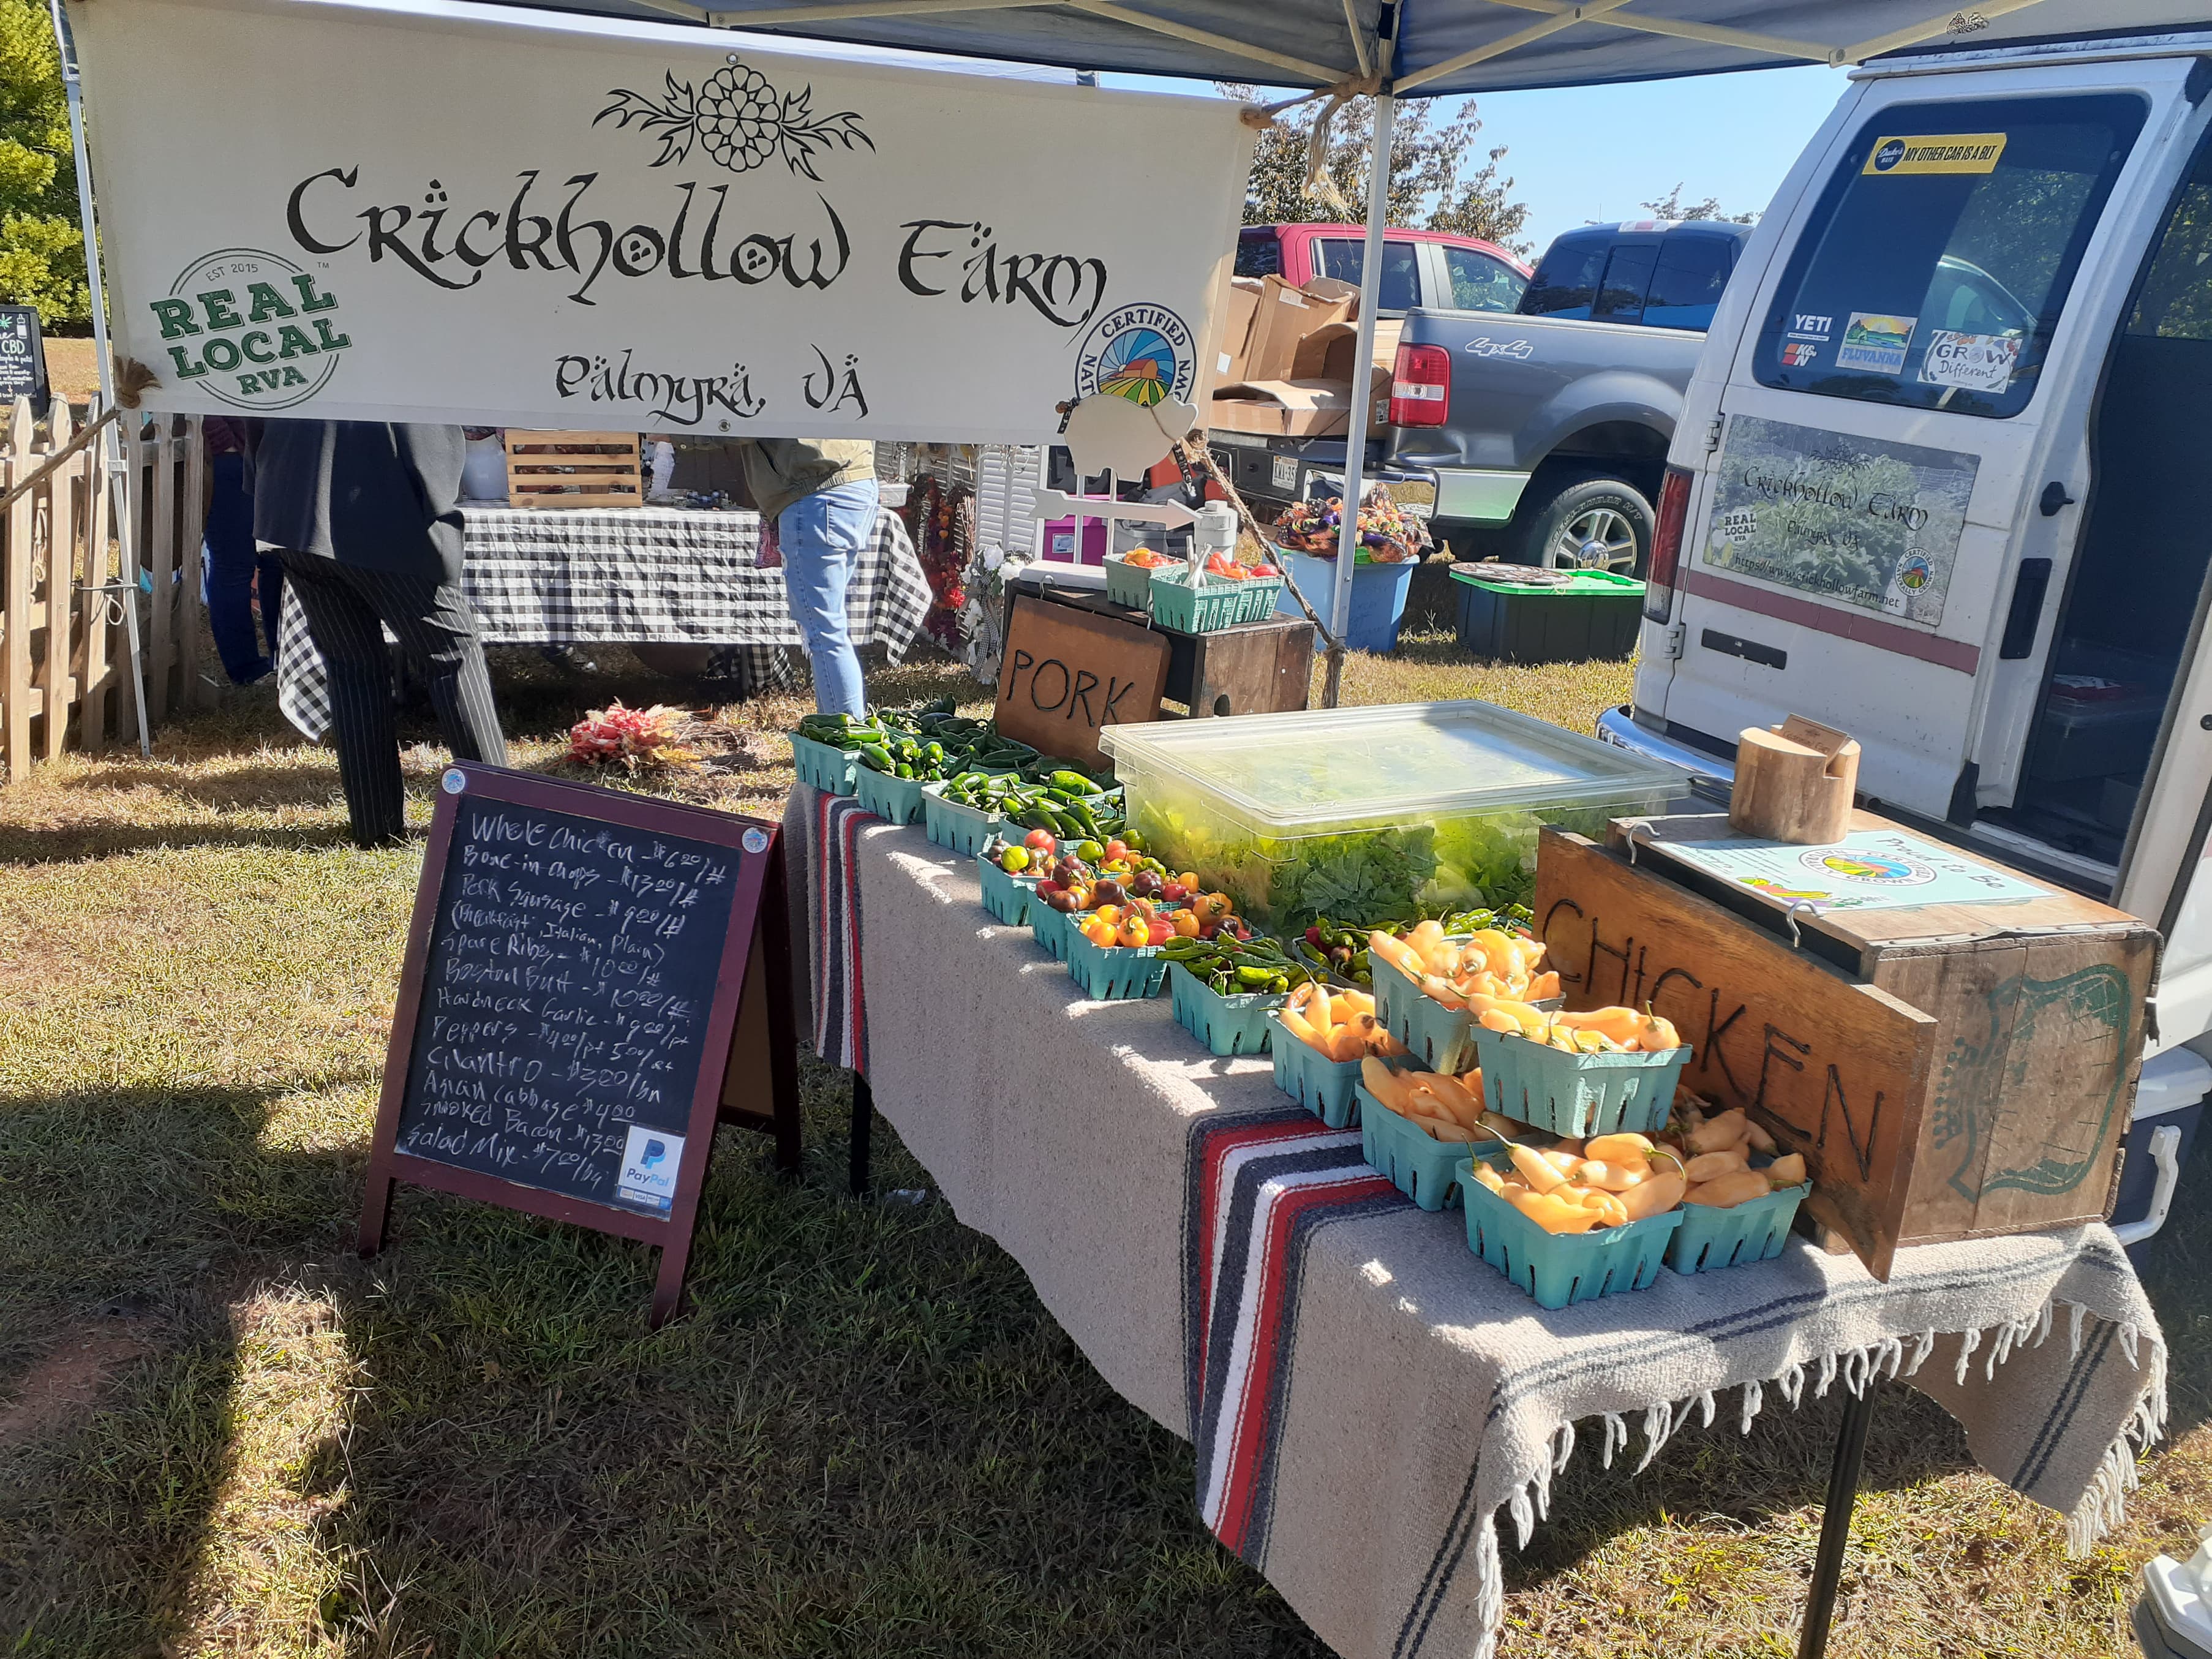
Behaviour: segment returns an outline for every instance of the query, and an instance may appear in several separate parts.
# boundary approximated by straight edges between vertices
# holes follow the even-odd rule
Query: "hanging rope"
[[[1306,171],[1302,192],[1334,211],[1350,216],[1352,210],[1327,167],[1334,118],[1344,106],[1355,97],[1378,95],[1384,88],[1383,77],[1377,73],[1345,78],[1333,85],[1271,105],[1247,105],[1239,114],[1243,124],[1263,130],[1274,125],[1278,115],[1317,100],[1327,99],[1308,136]]]

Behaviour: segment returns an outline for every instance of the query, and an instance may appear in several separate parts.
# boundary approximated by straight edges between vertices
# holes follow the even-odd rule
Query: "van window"
[[[1589,314],[1593,319],[1623,324],[1635,324],[1641,319],[1659,250],[1655,244],[1639,243],[1618,246],[1611,252]]]
[[[1382,245],[1382,261],[1377,307],[1382,312],[1403,311],[1419,305],[1415,245],[1410,241],[1386,240]],[[1322,269],[1316,273],[1358,285],[1363,282],[1364,243],[1360,240],[1349,237],[1322,239],[1316,242]]]
[[[1502,261],[1472,249],[1446,243],[1442,250],[1452,291],[1450,304],[1454,309],[1503,312],[1514,312],[1526,287],[1528,279]]]
[[[1245,232],[1239,236],[1233,274],[1243,276],[1280,276],[1282,268],[1280,241],[1273,231]]]
[[[1641,321],[1647,326],[1698,331],[1707,330],[1735,264],[1740,244],[1731,237],[1670,234],[1662,245]]]
[[[1992,417],[2012,416],[2027,404],[2087,243],[2148,112],[2146,102],[2131,94],[1899,105],[1881,112],[1855,136],[1797,243],[1757,345],[1755,378],[1770,386]]]
[[[1589,237],[1562,237],[1554,242],[1540,263],[1519,307],[1521,314],[1589,318],[1610,246],[1610,236],[1602,234]]]

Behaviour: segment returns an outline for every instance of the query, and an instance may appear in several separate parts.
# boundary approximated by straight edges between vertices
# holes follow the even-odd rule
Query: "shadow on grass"
[[[763,1137],[723,1130],[700,1213],[688,1315],[657,1334],[644,1326],[655,1257],[638,1244],[403,1188],[387,1250],[367,1264],[349,1254],[363,1162],[357,1127],[322,1152],[277,1146],[298,1107],[273,1091],[205,1089],[0,1102],[0,1401],[103,1297],[138,1291],[160,1314],[159,1350],[111,1376],[101,1410],[35,1444],[0,1450],[0,1651],[82,1659],[209,1643],[257,1650],[497,1656],[1159,1653],[1327,1659],[1270,1587],[1215,1547],[1193,1514],[1189,1450],[1115,1396],[1042,1308],[1013,1262],[938,1205],[903,1210],[844,1200],[845,1077],[808,1066],[806,1168],[797,1182],[770,1175]],[[267,1445],[283,1362],[239,1315],[264,1284],[327,1310],[345,1350],[336,1430],[289,1449]],[[884,1126],[877,1139],[879,1186],[926,1182]],[[305,1537],[313,1553],[284,1579],[284,1548]]]

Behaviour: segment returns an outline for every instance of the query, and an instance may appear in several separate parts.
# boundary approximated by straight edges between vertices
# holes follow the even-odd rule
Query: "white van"
[[[1632,707],[1605,716],[1601,736],[1724,777],[1739,731],[1797,712],[1849,730],[1864,745],[1859,786],[1870,804],[2153,921],[2166,939],[2153,1046],[2178,1044],[2212,1030],[2212,878],[2202,874],[2212,814],[2212,656],[2205,635],[2212,510],[2212,33],[1899,57],[1865,69],[1791,173],[1744,253],[1710,331],[1668,456]]]

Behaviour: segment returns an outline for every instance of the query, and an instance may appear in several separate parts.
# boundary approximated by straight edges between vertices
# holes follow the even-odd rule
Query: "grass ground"
[[[417,854],[351,848],[330,756],[293,742],[264,691],[164,732],[155,757],[68,759],[0,793],[0,1652],[20,1656],[497,1656],[1322,1655],[1266,1583],[1215,1547],[1193,1514],[1189,1449],[1116,1399],[1042,1310],[1009,1258],[935,1206],[902,1209],[843,1197],[843,1074],[809,1067],[804,1178],[771,1178],[758,1139],[726,1132],[701,1214],[693,1314],[658,1335],[642,1328],[649,1261],[636,1246],[420,1193],[401,1199],[402,1246],[365,1265],[348,1249]],[[1834,1654],[2072,1659],[2123,1652],[2129,1575],[2155,1548],[2184,1551],[2212,1503],[2212,1313],[2196,1273],[2212,1224],[2183,1206],[2146,1270],[2173,1345],[2178,1440],[2149,1464],[2127,1528],[2082,1564],[2062,1559],[2058,1522],[1975,1472],[1941,1410],[1900,1389],[1876,1421]],[[1834,1422],[1833,1403],[1766,1413],[1753,1435],[1682,1433],[1642,1478],[1599,1474],[1586,1452],[1559,1486],[1554,1518],[1510,1565],[1508,1655],[1785,1655],[1793,1650]],[[1626,691],[1626,669],[1479,670],[1428,635],[1393,659],[1355,659],[1347,701],[1486,696],[1580,728]],[[682,698],[688,689],[623,670],[570,681],[520,653],[501,662],[501,698],[519,765],[552,766],[560,732],[587,705]],[[772,814],[788,784],[788,699],[721,709],[731,753],[690,793]],[[874,676],[883,701],[975,690],[940,663]],[[927,1182],[886,1132],[877,1151],[880,1188]],[[442,757],[428,745],[408,754],[417,815]]]

